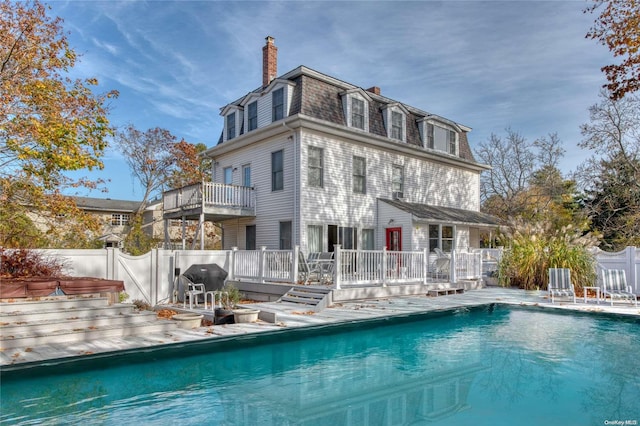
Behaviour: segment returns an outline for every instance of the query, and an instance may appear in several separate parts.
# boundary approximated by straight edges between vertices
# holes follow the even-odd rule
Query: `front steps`
[[[332,305],[332,290],[323,288],[303,286],[294,286],[279,299],[279,302],[286,302],[304,306],[305,308],[309,308],[315,311],[320,311]]]
[[[149,334],[170,332],[176,329],[176,324],[171,321],[157,319],[156,314],[150,311],[137,312],[132,305],[118,304],[108,305],[108,298],[92,297],[79,297],[71,299],[65,297],[42,300],[31,300],[6,303],[0,303],[0,350],[20,348],[51,344],[78,342],[130,336],[144,336]]]

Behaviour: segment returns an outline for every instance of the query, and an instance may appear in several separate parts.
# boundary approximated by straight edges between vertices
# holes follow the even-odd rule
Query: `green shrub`
[[[548,284],[548,268],[567,268],[571,270],[572,281],[576,288],[593,285],[596,279],[595,270],[595,260],[589,249],[597,246],[598,242],[597,238],[590,234],[583,235],[582,231],[574,229],[571,225],[552,232],[550,222],[541,222],[533,224],[522,221],[515,221],[510,224],[508,231],[501,237],[506,248],[499,266],[499,283],[504,286],[515,286],[526,290],[541,289],[546,289]]]

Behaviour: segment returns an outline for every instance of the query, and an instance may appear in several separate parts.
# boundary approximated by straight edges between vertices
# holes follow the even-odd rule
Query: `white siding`
[[[256,224],[256,247],[266,246],[271,249],[279,249],[279,221],[294,221],[294,184],[293,180],[294,172],[294,145],[286,136],[259,142],[234,152],[216,157],[216,163],[214,181],[223,183],[223,170],[227,167],[238,168],[233,173],[233,184],[242,185],[242,165],[251,164],[251,176],[254,189],[256,193],[256,219],[232,220],[223,223],[225,235],[224,249],[228,249],[234,246],[244,246],[245,242],[244,236],[245,226],[249,224]],[[280,191],[271,191],[271,153],[282,149],[284,153],[284,189]]]

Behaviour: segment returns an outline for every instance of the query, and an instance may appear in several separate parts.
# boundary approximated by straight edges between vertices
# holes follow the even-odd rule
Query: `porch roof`
[[[436,206],[424,204],[411,203],[398,200],[378,199],[396,208],[411,214],[416,218],[432,221],[445,222],[460,224],[474,225],[493,228],[498,227],[501,223],[499,218],[485,213],[461,209]]]

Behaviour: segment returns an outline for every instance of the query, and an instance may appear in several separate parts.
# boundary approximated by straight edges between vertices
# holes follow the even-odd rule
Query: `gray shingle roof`
[[[117,200],[108,198],[102,199],[103,198],[81,197],[72,197],[75,201],[78,207],[84,210],[105,211],[132,213],[136,211],[140,205],[140,201]]]
[[[382,201],[401,210],[411,214],[418,218],[432,220],[440,222],[467,224],[473,224],[493,226],[499,226],[501,223],[499,218],[485,213],[460,209],[405,202],[404,201],[380,199]]]

